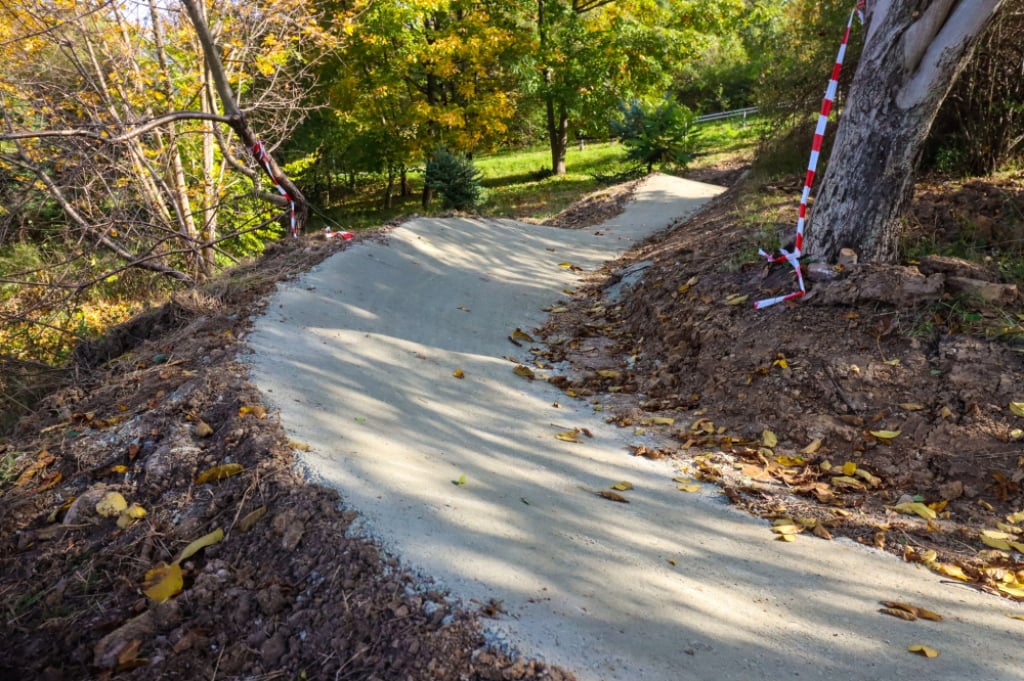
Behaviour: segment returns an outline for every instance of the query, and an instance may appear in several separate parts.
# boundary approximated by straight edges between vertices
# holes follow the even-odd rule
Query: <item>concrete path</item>
[[[277,293],[250,338],[254,380],[280,412],[291,437],[314,446],[303,458],[312,478],[336,487],[385,546],[466,601],[500,599],[509,613],[495,624],[501,638],[531,656],[570,668],[582,681],[803,679],[1009,681],[1024,676],[1024,622],[1005,617],[1024,610],[1005,601],[946,583],[926,570],[848,543],[800,537],[793,544],[775,541],[766,524],[727,507],[712,486],[695,495],[677,492],[672,465],[629,456],[633,433],[609,425],[585,403],[572,401],[550,385],[517,377],[503,355],[523,353],[506,339],[515,326],[528,330],[546,318],[541,308],[557,301],[578,278],[558,264],[567,261],[589,270],[622,252],[633,242],[690,213],[721,188],[655,175],[624,214],[596,228],[573,231],[494,220],[418,219],[392,231],[386,244],[363,242],[339,254]],[[944,622],[906,622],[877,613],[879,599],[913,602],[945,615]],[[604,489],[621,479],[634,483],[629,505],[612,503],[580,489]],[[558,441],[555,433],[586,426],[595,436],[579,445]],[[921,643],[941,651],[935,660],[909,654],[906,646]]]

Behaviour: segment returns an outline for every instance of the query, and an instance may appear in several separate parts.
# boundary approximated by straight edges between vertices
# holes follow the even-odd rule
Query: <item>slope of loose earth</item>
[[[479,612],[467,613],[437,587],[410,573],[372,542],[345,533],[357,514],[339,509],[337,494],[303,482],[294,472],[294,450],[273,413],[264,413],[236,347],[273,280],[293,276],[339,248],[341,243],[305,241],[283,245],[256,269],[241,271],[205,295],[187,297],[116,332],[110,343],[89,348],[74,379],[0,444],[0,595],[5,650],[0,663],[1,679],[169,678],[351,678],[410,679],[570,678],[564,671],[484,649],[479,617],[501,615],[501,603],[468,604]],[[611,406],[627,428],[676,432],[676,446],[635,452],[679,461],[697,475],[720,482],[734,501],[768,517],[796,516],[805,536],[818,528],[891,549],[910,560],[961,567],[971,586],[997,592],[1015,579],[1019,553],[986,545],[978,534],[1023,507],[1016,413],[1021,364],[1015,345],[956,332],[970,322],[950,301],[846,299],[807,301],[761,313],[722,302],[729,293],[758,297],[763,289],[791,286],[789,274],[735,255],[750,252],[751,236],[736,225],[728,196],[660,243],[650,243],[605,271],[650,259],[641,282],[619,307],[593,304],[608,282],[598,275],[548,330],[552,356],[574,362],[563,387]],[[921,229],[948,232],[968,221],[983,230],[1006,229],[1005,202],[983,185],[962,189],[930,188],[917,212]],[[220,528],[226,537],[183,561],[183,593],[159,606],[141,593],[147,570],[175,559],[189,543]],[[148,513],[125,528],[95,513],[96,503],[113,490]],[[906,495],[943,507],[933,522],[889,510]],[[843,488],[822,464],[858,466],[862,487]],[[214,466],[234,463],[242,473],[199,485],[195,477]],[[1012,305],[982,306],[975,314],[1014,322]],[[868,434],[886,428],[901,431],[888,441]],[[1012,603],[993,600],[989,607],[1019,614]],[[673,428],[651,422],[657,416],[676,419]],[[614,382],[596,369],[621,372]],[[798,452],[821,439],[813,454]],[[1007,633],[1023,625],[1007,618]],[[564,224],[587,224],[577,214]]]

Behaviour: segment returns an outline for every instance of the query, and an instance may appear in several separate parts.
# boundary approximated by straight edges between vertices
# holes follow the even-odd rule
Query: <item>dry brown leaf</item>
[[[534,338],[528,334],[517,327],[511,334],[510,338],[517,341],[522,341],[532,343],[536,342]]]
[[[812,529],[812,533],[820,538],[827,540],[832,540],[833,537],[827,528],[819,521],[814,525]]]
[[[913,621],[917,620],[917,616],[912,612],[903,609],[893,608],[881,608],[878,612],[909,621]]]
[[[221,480],[238,474],[243,472],[244,468],[241,464],[235,463],[231,463],[211,467],[196,477],[195,483],[200,485]]]
[[[513,372],[517,375],[531,380],[535,380],[535,374],[532,369],[524,365],[518,364],[513,368]]]
[[[934,621],[943,621],[943,616],[922,607],[907,603],[892,601],[881,601],[881,604],[887,608],[900,610],[912,614],[915,618],[919,618]]]
[[[47,466],[55,460],[55,457],[46,450],[41,450],[37,456],[35,461],[24,471],[20,475],[15,484],[17,486],[23,486],[27,484],[35,474]]]
[[[924,405],[917,403],[911,403],[900,403],[898,406],[906,411],[917,411],[925,409]]]
[[[208,437],[213,434],[214,431],[212,427],[208,425],[205,421],[199,420],[194,427],[194,432],[197,437]]]
[[[597,495],[606,499],[621,503],[630,503],[628,499],[621,495],[613,491],[607,490],[601,490],[596,493]]]
[[[264,505],[250,512],[239,521],[238,528],[243,533],[251,530],[255,525],[267,512],[267,507]]]

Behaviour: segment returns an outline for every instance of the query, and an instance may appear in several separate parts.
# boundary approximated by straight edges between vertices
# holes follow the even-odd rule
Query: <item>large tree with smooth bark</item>
[[[844,247],[853,247],[864,261],[891,262],[898,257],[901,214],[912,194],[916,166],[932,124],[957,75],[969,60],[978,37],[1005,0],[876,0],[866,3],[866,31],[863,50],[838,129],[830,161],[808,227],[806,252],[830,260]]]

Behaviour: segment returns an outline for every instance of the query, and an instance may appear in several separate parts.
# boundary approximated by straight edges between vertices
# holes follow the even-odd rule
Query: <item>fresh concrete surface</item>
[[[1024,675],[1024,623],[1004,616],[1024,609],[853,544],[800,537],[793,544],[775,541],[766,524],[727,507],[712,486],[695,495],[677,491],[672,464],[629,456],[633,433],[604,423],[603,415],[546,384],[517,377],[503,355],[525,356],[506,339],[515,326],[528,331],[546,318],[541,308],[559,300],[579,276],[558,266],[566,261],[590,270],[680,216],[689,214],[721,188],[655,175],[623,214],[596,228],[573,231],[494,220],[418,219],[392,231],[385,244],[362,241],[276,293],[250,338],[253,379],[280,412],[290,436],[314,447],[303,459],[311,477],[339,489],[347,504],[363,513],[365,527],[408,564],[435,578],[466,602],[499,599],[509,613],[495,624],[525,654],[568,667],[583,681],[789,679],[1010,681]],[[906,622],[877,613],[880,599],[912,602],[944,614],[944,622]],[[604,500],[580,488],[603,489],[620,480],[633,482],[629,505]],[[556,432],[586,426],[595,436],[576,445],[554,439]],[[940,657],[929,660],[906,651],[917,642],[939,649]]]

